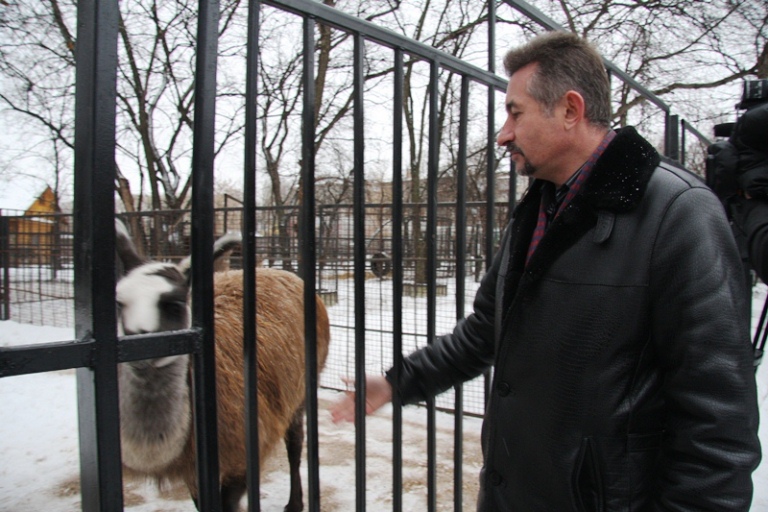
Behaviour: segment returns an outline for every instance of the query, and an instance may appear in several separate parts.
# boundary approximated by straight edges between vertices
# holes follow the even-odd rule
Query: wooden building
[[[0,204],[0,216],[7,225],[8,240],[7,245],[13,255],[13,261],[7,261],[10,267],[38,265],[50,265],[58,269],[62,264],[62,257],[71,256],[71,244],[67,243],[71,236],[70,218],[62,214],[55,194],[50,187],[46,187],[44,191],[31,202],[25,210],[9,209]]]

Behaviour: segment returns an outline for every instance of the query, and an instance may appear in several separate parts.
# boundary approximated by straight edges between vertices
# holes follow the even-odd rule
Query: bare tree
[[[15,173],[42,175],[60,199],[62,192],[61,185],[69,182],[70,175],[66,171],[72,161],[71,154],[74,147],[72,106],[74,95],[74,41],[68,30],[62,30],[58,20],[63,18],[67,12],[72,12],[72,4],[60,6],[57,0],[51,0],[45,4],[33,2],[28,5],[7,5],[0,14],[0,75],[3,79],[3,86],[0,90],[0,104],[7,115],[7,124],[16,128],[7,131],[7,135],[25,140],[23,155],[17,148],[8,148],[14,159],[21,159],[21,166],[9,164]],[[26,157],[34,155],[51,166],[46,173],[39,169],[28,170]],[[30,43],[36,47],[35,58],[31,58],[26,49]],[[28,120],[32,126],[24,126]]]
[[[611,0],[566,0],[533,3],[563,26],[591,38],[610,60],[671,104],[691,121],[721,121],[723,105],[734,104],[740,79],[768,74],[768,49],[766,31],[768,8],[762,0],[616,2]],[[183,208],[189,196],[192,129],[196,1],[164,2],[139,0],[120,4],[118,100],[118,174],[115,186],[126,210]],[[33,135],[38,153],[45,155],[62,188],[67,186],[73,148],[75,37],[76,0],[18,0],[0,11],[0,108]],[[273,205],[297,205],[301,188],[298,151],[301,122],[301,46],[297,39],[299,19],[271,7],[263,7],[259,103],[260,153]],[[325,4],[362,17],[483,67],[487,66],[486,6],[467,0],[421,0],[413,3],[388,0],[324,0]],[[336,160],[351,129],[349,115],[352,105],[350,39],[347,34],[318,23],[315,44],[316,67],[315,146],[318,179],[348,187],[351,164]],[[221,2],[220,61],[217,118],[216,151],[219,156],[241,149],[245,10],[237,0]],[[405,119],[408,142],[406,152],[410,202],[424,201],[426,114],[426,72],[417,62],[407,61]],[[440,70],[439,105],[440,175],[451,175],[456,167],[455,136],[458,77]],[[653,123],[658,117],[641,96],[626,87],[616,86],[615,124]],[[501,1],[496,8],[503,31],[497,31],[499,51],[541,29]],[[366,56],[366,89],[390,75],[393,67],[384,49],[368,44]],[[470,154],[482,163],[481,151],[489,151],[484,135],[471,140]],[[421,240],[420,213],[413,213],[413,241]],[[471,180],[482,198],[483,177],[478,173]],[[290,30],[285,29],[288,17],[293,19]]]
[[[182,208],[189,194],[192,131],[195,36],[197,20],[196,2],[189,0],[169,3],[145,0],[121,4],[118,47],[119,55],[117,94],[117,175],[115,187],[126,211],[144,210],[143,199],[147,196],[152,210]],[[31,125],[47,130],[52,151],[73,150],[76,4],[73,0],[22,1],[5,7],[0,28],[0,65],[6,84],[0,98],[3,108],[22,115]],[[218,152],[240,131],[241,125],[226,117],[218,126]],[[224,33],[231,28],[238,5],[237,1],[222,2],[220,30]],[[164,236],[168,226],[157,226],[152,239]],[[219,93],[223,96],[233,92],[225,86]]]
[[[404,118],[408,139],[407,164],[409,201],[415,205],[410,212],[409,233],[415,266],[415,283],[427,282],[426,263],[426,240],[424,234],[424,211],[418,205],[426,202],[426,185],[422,180],[425,175],[427,157],[429,104],[430,100],[426,87],[429,80],[428,72],[416,61],[407,61],[404,76]],[[467,50],[472,47],[474,31],[488,20],[485,6],[472,1],[456,0],[443,2],[426,0],[418,5],[408,6],[421,12],[416,19],[410,18],[412,12],[393,11],[389,24],[397,30],[415,39],[419,40],[458,58],[464,58]],[[460,78],[441,67],[438,71],[437,126],[439,147],[452,147],[456,139],[448,140],[444,138],[449,126],[456,124],[458,117],[458,89]],[[443,169],[455,170],[454,159],[441,158]],[[450,149],[447,154],[453,158],[453,153]]]
[[[594,42],[608,59],[670,105],[692,124],[705,123],[709,126],[729,111],[736,99],[741,81],[746,78],[759,76],[766,63],[768,32],[768,4],[761,0],[724,0],[717,2],[702,0],[682,0],[638,2],[617,2],[610,0],[585,0],[581,1],[536,2],[537,6],[566,29],[582,35]],[[659,119],[658,110],[648,107],[648,99],[616,79],[617,88],[614,120],[617,125],[642,124],[648,128]],[[514,13],[507,9],[504,15],[514,19]]]

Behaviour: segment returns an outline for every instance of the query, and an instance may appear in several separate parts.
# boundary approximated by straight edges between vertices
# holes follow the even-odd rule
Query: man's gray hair
[[[528,85],[528,92],[543,108],[546,113],[551,113],[558,102],[568,90],[573,90],[581,94],[585,101],[585,117],[592,125],[609,128],[611,120],[611,97],[609,80],[601,55],[587,40],[571,32],[556,31],[539,35],[521,47],[510,50],[504,58],[504,66],[509,77],[527,65],[534,63],[539,64]]]

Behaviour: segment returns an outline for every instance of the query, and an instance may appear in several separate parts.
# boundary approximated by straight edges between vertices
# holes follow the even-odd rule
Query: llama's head
[[[124,225],[116,219],[116,244],[117,252],[124,265],[125,275],[119,280],[116,290],[116,299],[118,307],[118,333],[124,335],[176,330],[189,328],[191,324],[191,313],[188,302],[190,289],[190,257],[186,258],[177,265],[171,263],[153,262],[140,257]],[[226,235],[215,242],[213,260],[220,259],[241,243],[238,235]]]
[[[116,221],[116,242],[117,252],[124,265],[125,275],[117,282],[116,297],[118,309],[118,331],[120,335],[136,334],[184,329],[190,327],[191,317],[188,302],[190,284],[189,279],[189,265],[179,265],[148,261],[139,256],[125,227],[120,221]]]

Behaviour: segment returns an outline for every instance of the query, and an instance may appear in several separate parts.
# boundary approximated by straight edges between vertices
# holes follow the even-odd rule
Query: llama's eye
[[[182,301],[164,301],[160,303],[160,307],[165,314],[173,317],[178,318],[183,317],[186,313],[186,302]]]

